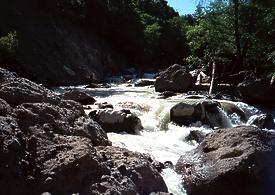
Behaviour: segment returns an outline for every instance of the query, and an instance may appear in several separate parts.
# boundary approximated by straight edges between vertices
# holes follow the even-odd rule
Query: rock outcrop
[[[180,157],[176,165],[176,171],[182,175],[183,183],[188,195],[209,195],[221,195],[219,194],[229,195],[233,194],[240,195],[248,194],[253,195],[269,195],[274,194],[275,188],[274,184],[275,180],[275,175],[274,171],[275,165],[274,160],[275,156],[274,147],[274,142],[275,138],[274,134],[252,127],[235,127],[237,128],[221,129],[217,130],[209,134],[197,148]]]
[[[191,75],[184,66],[183,66],[176,64],[171,66],[159,74],[160,75],[156,78],[155,85],[155,90],[158,92],[170,91],[175,92],[187,92],[194,83],[194,80]]]

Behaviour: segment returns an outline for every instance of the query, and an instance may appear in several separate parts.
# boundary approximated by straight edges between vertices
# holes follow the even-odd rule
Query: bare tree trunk
[[[212,95],[214,88],[215,82],[215,78],[216,66],[215,62],[213,62],[212,67],[212,75],[209,91],[209,95]]]
[[[239,71],[242,68],[243,62],[242,56],[240,35],[239,26],[239,0],[233,0],[234,4],[234,26],[235,42],[237,50],[237,64],[236,62],[237,67],[236,67]]]

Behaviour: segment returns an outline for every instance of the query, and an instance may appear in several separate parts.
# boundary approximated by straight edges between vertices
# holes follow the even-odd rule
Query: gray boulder
[[[107,109],[105,110],[96,110],[89,113],[89,116],[94,120],[98,122],[106,132],[126,132],[132,134],[136,134],[138,130],[144,129],[143,128],[141,122],[141,120],[134,114],[133,114],[128,110],[120,110],[122,111],[114,110]]]
[[[179,125],[183,125],[187,126],[195,122],[200,121],[204,124],[210,125],[212,127],[229,127],[230,125],[222,112],[221,112],[219,103],[211,100],[200,99],[198,100],[186,100],[183,102],[177,104],[171,108],[170,113],[170,120]]]
[[[147,86],[154,85],[155,81],[151,80],[150,80],[143,79],[139,80],[136,82],[134,84],[135,87],[142,87]]]
[[[252,127],[235,127],[237,128],[221,129],[217,130],[209,134],[197,148],[181,156],[176,165],[176,171],[182,175],[183,183],[188,195],[218,195],[222,194],[227,195],[242,195],[246,194],[253,195],[269,195],[274,194],[275,188],[274,184],[275,180],[275,175],[274,171],[275,165],[274,160],[275,156],[274,149],[274,134]]]
[[[155,82],[155,90],[158,92],[170,91],[175,92],[187,92],[193,84],[194,82],[194,80],[191,75],[184,66],[183,66],[176,64],[169,67],[169,68],[160,73]]]

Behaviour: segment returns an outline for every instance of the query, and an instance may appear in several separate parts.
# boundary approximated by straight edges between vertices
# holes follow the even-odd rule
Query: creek
[[[180,156],[187,151],[195,148],[199,145],[194,141],[187,141],[186,138],[192,130],[198,130],[205,134],[209,133],[214,130],[209,127],[198,122],[197,122],[187,127],[185,126],[180,127],[170,122],[170,111],[171,107],[180,102],[187,96],[185,94],[181,94],[165,99],[160,99],[153,86],[139,87],[128,86],[132,83],[124,83],[120,84],[111,84],[111,88],[97,88],[91,89],[84,86],[68,87],[62,87],[58,88],[59,92],[70,89],[80,90],[92,95],[98,102],[107,102],[113,105],[115,110],[128,109],[140,118],[144,129],[137,134],[139,135],[132,135],[124,133],[108,133],[108,138],[112,141],[113,145],[123,147],[133,151],[150,154],[154,159],[163,163],[169,161],[175,165]],[[221,114],[223,115],[223,123],[228,127],[243,125],[250,125],[251,120],[263,112],[259,109],[242,102],[236,102],[226,101],[228,102],[234,104],[239,108],[243,110],[248,118],[248,123],[241,122],[241,118],[234,114],[230,115],[221,110]],[[175,195],[182,195],[186,194],[184,189],[181,184],[181,177],[171,168],[167,168],[162,171],[162,175],[168,187],[169,191]],[[90,105],[90,109],[86,109],[87,114],[97,106],[93,105]],[[219,101],[224,101],[226,100],[216,100]]]

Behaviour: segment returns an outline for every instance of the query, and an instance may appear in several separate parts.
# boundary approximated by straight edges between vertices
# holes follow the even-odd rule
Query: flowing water
[[[114,146],[124,147],[130,150],[144,153],[148,153],[153,156],[154,159],[161,162],[170,161],[175,165],[180,156],[185,152],[197,147],[197,143],[192,141],[186,141],[186,137],[190,132],[192,130],[199,130],[205,134],[212,131],[211,127],[205,126],[198,122],[187,127],[180,127],[170,122],[170,108],[184,99],[185,95],[179,95],[166,99],[159,99],[157,94],[152,87],[129,87],[128,84],[112,84],[112,88],[107,88],[85,89],[84,86],[72,87],[75,89],[87,92],[96,98],[97,102],[107,102],[113,105],[115,109],[130,109],[132,113],[137,114],[141,120],[144,130],[140,131],[138,135],[132,135],[124,133],[119,134],[115,133],[108,133],[108,137],[112,142]],[[181,184],[181,178],[171,167],[163,170],[162,175],[167,185],[170,192],[176,195],[182,195],[186,194]],[[222,119],[225,126],[229,127],[237,125],[245,125],[238,116],[233,114],[229,116],[223,111],[221,110]],[[241,102],[233,103],[244,111],[248,117],[252,118],[261,113],[262,112],[258,109]],[[59,92],[66,89],[64,88],[58,88]],[[87,115],[91,110],[86,109]],[[92,105],[90,109],[94,109]]]

